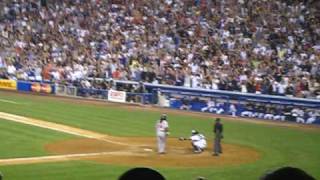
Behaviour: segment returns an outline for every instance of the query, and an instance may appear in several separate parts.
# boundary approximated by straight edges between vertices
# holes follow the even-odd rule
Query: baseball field
[[[284,166],[292,166],[301,168],[320,180],[320,127],[308,126],[236,118],[222,117],[225,131],[222,145],[224,152],[220,157],[211,156],[213,135],[212,128],[215,116],[210,114],[179,111],[143,106],[119,104],[104,102],[22,94],[0,91],[0,171],[6,180],[80,180],[84,179],[105,180],[114,180],[125,171],[133,167],[141,166],[154,168],[170,180],[193,180],[200,176],[215,180],[236,180],[240,179],[255,180],[267,171]],[[162,113],[167,113],[171,133],[168,145],[168,154],[159,156],[156,151],[155,126],[156,121]],[[177,140],[180,136],[188,137],[193,128],[206,135],[210,147],[203,154],[193,154],[190,142]]]

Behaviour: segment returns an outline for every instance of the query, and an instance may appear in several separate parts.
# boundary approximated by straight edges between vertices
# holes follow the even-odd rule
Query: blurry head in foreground
[[[259,179],[262,180],[317,180],[302,170],[298,168],[288,167],[283,167],[268,173]]]
[[[165,180],[165,178],[158,172],[154,170],[149,168],[145,168],[141,167],[142,168],[134,168],[127,171],[123,174],[120,176],[118,180]]]

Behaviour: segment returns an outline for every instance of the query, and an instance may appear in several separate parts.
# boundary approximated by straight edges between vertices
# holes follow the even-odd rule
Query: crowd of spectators
[[[189,87],[225,90],[263,94],[283,95],[306,98],[320,98],[320,2],[316,0],[303,1],[299,0],[158,0],[151,1],[146,0],[1,0],[0,5],[0,78],[31,80],[48,80],[61,83],[69,83],[92,77],[119,80],[129,80]],[[86,86],[92,86],[88,80]]]

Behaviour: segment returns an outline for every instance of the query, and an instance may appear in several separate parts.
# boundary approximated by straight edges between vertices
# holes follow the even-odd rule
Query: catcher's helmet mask
[[[195,130],[192,130],[191,133],[193,134],[197,134],[199,133]]]

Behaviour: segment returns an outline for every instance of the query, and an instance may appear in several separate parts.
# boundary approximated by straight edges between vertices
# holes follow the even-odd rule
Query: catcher
[[[179,140],[191,140],[191,144],[193,148],[195,154],[196,153],[200,153],[204,151],[207,146],[207,144],[206,139],[204,135],[195,130],[192,130],[191,133],[192,133],[190,137],[191,138],[188,138],[180,137]]]

